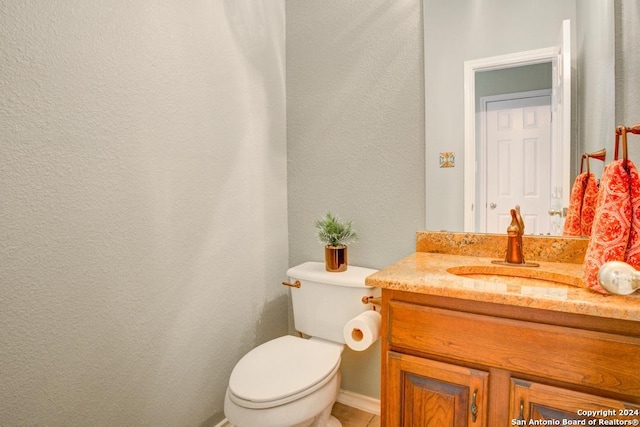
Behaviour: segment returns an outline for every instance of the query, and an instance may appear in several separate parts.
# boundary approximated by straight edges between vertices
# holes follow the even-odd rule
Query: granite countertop
[[[553,262],[530,257],[525,260],[540,263],[539,267],[502,266],[491,263],[497,258],[482,253],[480,257],[456,250],[452,253],[421,252],[421,241],[432,240],[424,232],[418,235],[418,252],[374,273],[366,279],[366,285],[388,289],[517,306],[610,318],[636,321],[640,322],[640,293],[627,296],[601,295],[586,288],[582,281],[582,264],[575,262]],[[448,233],[443,239],[457,242],[464,240],[468,245],[469,235],[463,239],[459,233]],[[471,277],[463,275],[475,270],[489,270],[489,275]],[[553,278],[554,282],[538,279],[534,276]],[[435,233],[437,238],[443,238],[443,233]],[[513,276],[500,276],[501,271]],[[450,269],[457,270],[457,274],[451,274]],[[438,252],[452,252],[445,249]]]

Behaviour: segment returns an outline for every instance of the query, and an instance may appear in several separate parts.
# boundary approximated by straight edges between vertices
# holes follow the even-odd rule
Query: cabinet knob
[[[522,398],[520,401],[520,411],[519,415],[518,420],[525,420],[524,415],[524,401]]]
[[[478,405],[477,407],[476,401],[478,389],[476,388],[473,393],[472,397],[472,401],[470,409],[472,417],[472,422],[476,422],[478,410]]]

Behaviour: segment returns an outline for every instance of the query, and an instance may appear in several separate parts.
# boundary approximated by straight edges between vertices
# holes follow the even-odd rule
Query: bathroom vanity
[[[534,269],[506,267],[503,271],[490,262],[504,254],[505,236],[423,232],[418,234],[417,252],[369,277],[366,284],[382,287],[382,419],[385,426],[428,426],[432,425],[481,426],[529,425],[530,420],[556,420],[562,425],[591,418],[606,420],[640,420],[640,297],[602,296],[580,287],[581,265],[587,240],[581,239],[541,237],[525,237],[525,256],[541,264]]]

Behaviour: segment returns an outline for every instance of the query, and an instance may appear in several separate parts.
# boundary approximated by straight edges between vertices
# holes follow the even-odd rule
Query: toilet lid
[[[339,364],[343,345],[314,339],[304,339],[291,336],[284,336],[263,344],[250,351],[239,361],[233,370],[229,382],[229,389],[236,397],[249,402],[260,403],[270,402],[298,394],[312,387],[334,372]]]

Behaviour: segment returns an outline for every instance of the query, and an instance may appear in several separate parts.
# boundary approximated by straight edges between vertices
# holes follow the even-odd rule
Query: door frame
[[[476,148],[476,114],[475,73],[480,72],[551,62],[553,72],[552,76],[553,82],[552,87],[555,87],[558,77],[558,59],[560,51],[558,46],[551,47],[466,61],[464,63],[464,145],[465,149],[464,158],[464,232],[475,232],[475,212],[477,159]],[[553,90],[552,97],[552,107],[562,101]],[[554,126],[557,126],[555,119],[552,123],[552,143],[557,134],[554,130]]]
[[[475,188],[479,188],[478,201],[477,205],[481,206],[488,203],[487,196],[487,161],[487,143],[488,145],[486,128],[487,116],[487,105],[492,102],[509,101],[520,99],[528,98],[549,97],[549,107],[551,111],[553,93],[552,89],[542,89],[536,90],[485,96],[480,98],[480,107],[479,116],[480,120],[479,143],[476,151],[477,157],[479,185]],[[478,208],[479,215],[474,215],[474,222],[476,219],[479,221],[474,223],[474,229],[477,232],[487,232],[487,210],[483,208]],[[551,161],[554,155],[553,150],[550,150],[550,164],[554,164]],[[553,140],[553,132],[550,132],[550,139]],[[551,198],[551,188],[548,188],[549,194]]]

